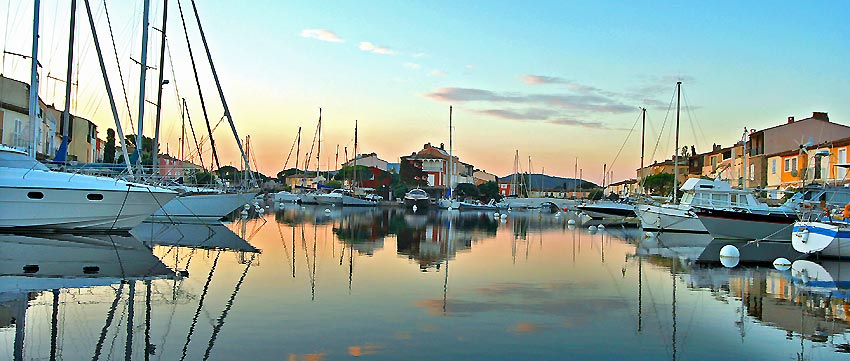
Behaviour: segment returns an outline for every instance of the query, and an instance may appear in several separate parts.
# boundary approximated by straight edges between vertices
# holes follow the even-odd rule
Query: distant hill
[[[530,188],[533,190],[539,190],[541,187],[548,190],[553,189],[562,189],[565,185],[567,190],[575,189],[576,185],[584,184],[585,188],[598,187],[595,183],[573,178],[566,178],[541,174],[529,174],[530,184]],[[511,182],[515,176],[515,173],[498,179],[500,183],[507,182]]]

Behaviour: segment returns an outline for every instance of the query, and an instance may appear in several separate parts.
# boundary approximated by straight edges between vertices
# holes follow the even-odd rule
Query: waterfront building
[[[474,183],[474,167],[469,164],[461,162],[457,156],[452,156],[452,170],[449,170],[449,155],[442,143],[437,147],[432,146],[431,143],[426,143],[421,150],[410,155],[401,157],[401,162],[405,162],[422,171],[423,175],[422,177],[429,187],[447,188],[450,184],[455,185],[462,183]]]
[[[363,166],[372,167],[376,168],[385,172],[389,170],[389,163],[386,161],[378,158],[377,154],[373,152],[374,153],[362,154],[356,155],[354,159],[347,161],[341,165],[345,167],[350,167],[354,166],[355,161],[358,166]]]
[[[750,133],[748,142],[749,156],[748,164],[752,165],[754,176],[752,182],[748,185],[752,187],[763,187],[775,189],[783,187],[783,183],[792,183],[795,176],[791,175],[793,169],[793,161],[789,160],[788,171],[785,171],[785,164],[773,164],[771,159],[778,161],[777,155],[799,152],[800,146],[809,143],[813,145],[828,144],[850,137],[850,127],[830,121],[827,112],[813,112],[811,117],[795,121],[795,116],[789,116],[786,123]],[[780,166],[782,167],[783,173],[770,172]],[[787,173],[784,182],[782,178],[784,173]],[[797,170],[801,168],[798,159]]]

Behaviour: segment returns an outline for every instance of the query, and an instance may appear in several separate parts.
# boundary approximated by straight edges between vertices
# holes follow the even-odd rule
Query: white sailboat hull
[[[794,249],[802,253],[820,253],[821,255],[833,257],[850,257],[850,223],[838,222],[796,222],[793,228],[791,239]]]
[[[164,205],[151,216],[152,219],[159,219],[178,218],[182,220],[197,220],[207,222],[211,222],[216,221],[226,216],[241,206],[250,203],[257,193],[231,193],[190,195],[177,197]]]

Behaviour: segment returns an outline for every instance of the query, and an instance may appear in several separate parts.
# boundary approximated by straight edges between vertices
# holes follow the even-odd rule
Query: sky
[[[320,107],[322,111],[320,169],[334,168],[354,153],[354,127],[358,123],[358,153],[375,152],[390,163],[421,149],[424,143],[449,144],[449,106],[453,107],[452,151],[464,162],[501,176],[513,173],[518,152],[521,170],[573,178],[577,166],[586,180],[601,182],[605,164],[616,181],[633,177],[640,164],[641,140],[640,107],[647,108],[645,163],[670,158],[674,147],[676,81],[681,81],[680,146],[695,145],[697,152],[709,151],[713,143],[729,146],[741,139],[744,129],[762,129],[783,123],[788,115],[803,119],[815,111],[829,112],[831,121],[849,125],[850,43],[849,3],[842,1],[780,2],[767,5],[761,2],[515,1],[460,2],[454,1],[282,1],[233,2],[212,0],[196,2],[206,37],[240,139],[250,134],[253,158],[259,171],[269,175],[295,165],[294,142],[301,126],[301,165],[313,142]],[[143,1],[106,1],[116,46],[113,51],[103,2],[92,2],[95,22],[125,133],[135,133],[138,111],[140,59]],[[168,3],[166,75],[171,82],[163,88],[162,148],[178,154],[181,123],[179,98],[185,98],[197,137],[207,133],[176,0]],[[106,127],[115,127],[98,63],[83,2],[78,7],[75,76],[78,86],[72,111],[95,121],[103,139]],[[65,78],[69,10],[67,1],[41,1],[40,49],[41,75],[40,95],[49,103],[64,104],[63,83],[45,76]],[[189,2],[182,3],[208,117],[222,164],[238,165],[238,149],[225,119]],[[33,2],[5,1],[2,6],[4,51],[30,54]],[[6,54],[2,62],[3,75],[25,81],[29,80],[29,60]],[[159,67],[160,31],[151,29],[147,65]],[[147,71],[146,99],[155,103],[158,68]],[[151,1],[151,27],[161,29],[162,1]],[[146,104],[144,134],[152,136],[154,105]],[[210,164],[209,144],[203,144],[204,164]],[[315,169],[315,149],[310,168]]]

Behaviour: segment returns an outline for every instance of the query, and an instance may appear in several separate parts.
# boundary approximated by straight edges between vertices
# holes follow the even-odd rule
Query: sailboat
[[[24,228],[41,230],[62,229],[79,229],[105,231],[128,230],[139,224],[162,205],[172,200],[178,194],[167,189],[114,179],[51,171],[35,159],[37,138],[33,135],[32,146],[29,154],[0,144],[0,228]],[[38,127],[37,63],[39,2],[35,1],[29,113],[31,126],[35,131]],[[108,94],[112,99],[105,71],[103,72]],[[101,56],[99,45],[95,35],[95,44]],[[132,173],[132,165],[127,163],[128,170]]]
[[[454,182],[455,176],[455,169],[453,151],[453,143],[452,112],[452,106],[449,107],[449,145],[448,166],[446,170],[446,173],[448,181],[448,188],[446,196],[436,201],[435,204],[439,209],[459,209],[460,203],[455,197],[454,190],[455,186]]]

